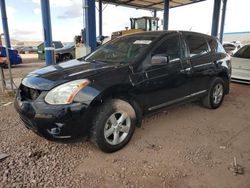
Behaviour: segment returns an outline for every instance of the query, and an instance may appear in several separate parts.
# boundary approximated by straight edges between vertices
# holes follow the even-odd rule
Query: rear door
[[[215,66],[211,59],[210,49],[206,40],[204,36],[202,35],[191,33],[183,33],[183,35],[182,35],[187,47],[187,60],[191,65],[192,66],[190,76],[191,74],[191,86],[190,91],[193,96],[202,94],[206,93],[209,87],[209,84],[211,79],[210,78],[214,72],[214,66]]]

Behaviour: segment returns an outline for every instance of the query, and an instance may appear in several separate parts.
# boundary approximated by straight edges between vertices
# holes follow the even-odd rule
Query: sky
[[[11,39],[14,39],[22,41],[43,41],[41,12],[40,4],[40,0],[6,0],[7,14]],[[51,11],[52,33],[53,40],[59,40],[65,42],[73,41],[74,35],[79,35],[83,25],[82,4],[82,0],[50,0]],[[206,1],[176,8],[170,9],[169,25],[169,29],[174,30],[190,30],[210,34],[211,30],[213,7],[213,0],[206,0]],[[124,29],[126,26],[130,27],[130,22],[129,18],[133,17],[152,16],[152,12],[144,10],[138,10],[134,8],[130,8],[105,4],[103,7],[103,34],[109,36],[110,36],[112,32]],[[250,0],[228,0],[227,11],[225,25],[225,32],[233,32],[250,31],[250,21],[249,23],[250,13],[249,9],[250,5]],[[163,15],[163,11],[158,11],[157,16],[162,19]],[[98,36],[98,14],[96,14],[97,34]],[[2,34],[2,23],[0,19],[0,31]]]

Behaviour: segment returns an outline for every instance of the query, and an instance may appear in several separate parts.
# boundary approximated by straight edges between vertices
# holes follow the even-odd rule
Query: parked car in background
[[[241,44],[239,43],[233,42],[229,43],[231,42],[225,42],[223,45],[223,47],[228,54],[232,56],[237,50],[241,48]]]
[[[79,47],[81,47],[80,42],[76,44],[77,41],[69,43],[68,44],[61,48],[56,49],[56,63],[59,63],[67,61],[72,59],[79,58],[83,56],[78,57],[80,56],[76,53],[77,47],[80,51]],[[109,36],[99,36],[95,39],[97,39],[97,47],[101,46],[101,45],[109,40],[108,37]]]
[[[62,47],[56,49],[55,53],[56,57],[56,63],[61,63],[69,60],[81,58],[84,56],[86,56],[86,53],[88,53],[86,50],[82,36],[85,36],[85,28],[83,31],[82,29],[80,35],[75,35],[74,38],[73,42],[67,43],[69,42],[65,43]]]
[[[14,50],[17,50],[19,54],[21,50],[24,46],[17,45],[19,46],[12,46]]]
[[[85,58],[70,61],[36,70],[23,79],[16,96],[15,107],[26,126],[38,134],[49,139],[69,139],[87,134],[91,136],[94,143],[104,152],[113,152],[119,150],[127,144],[133,135],[136,126],[140,126],[143,115],[172,105],[195,100],[201,100],[204,106],[211,109],[216,109],[222,104],[225,94],[229,94],[229,88],[231,71],[230,58],[226,53],[218,40],[213,37],[199,33],[179,31],[155,31],[132,34],[119,37],[103,45]]]
[[[20,64],[22,63],[22,59],[20,55],[19,55],[17,50],[11,49],[9,51],[10,61],[11,65],[15,65]],[[6,49],[5,47],[1,47],[0,45],[0,54],[1,60],[0,62],[2,67],[8,67],[7,61],[6,56],[7,58]]]
[[[3,67],[8,67],[7,58],[6,47],[3,46],[2,41],[2,37],[5,35],[3,34],[4,33],[0,34],[0,66]],[[10,64],[13,65],[21,64],[22,63],[22,59],[20,55],[19,55],[17,50],[13,49],[9,49],[8,52],[9,52],[9,56]]]
[[[18,50],[20,54],[24,54],[37,53],[37,47],[35,46],[24,46],[20,48],[18,48]]]
[[[44,43],[41,43],[41,44],[37,46],[38,59],[43,60],[45,60],[45,50]],[[61,48],[63,47],[63,43],[60,41],[53,41],[52,44],[55,49]]]
[[[75,42],[70,42],[72,43],[69,43],[63,47],[61,48],[56,49],[56,63],[63,62],[73,59],[75,59],[75,51],[76,47],[75,46]]]
[[[241,48],[233,55],[232,60],[232,81],[244,83],[246,83],[250,84],[250,44],[246,45]]]

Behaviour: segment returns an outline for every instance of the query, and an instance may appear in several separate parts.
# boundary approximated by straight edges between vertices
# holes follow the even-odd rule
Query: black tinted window
[[[225,51],[221,43],[217,40],[211,37],[208,37],[207,35],[206,39],[211,51],[214,52],[218,52],[225,53]]]
[[[179,43],[179,37],[178,35],[167,38],[164,42],[163,42],[154,50],[152,55],[158,55],[168,57],[170,62],[177,61],[175,60],[180,60],[181,56],[181,51]]]
[[[211,38],[207,38],[207,41],[212,52],[216,52],[218,47],[218,45],[216,41],[217,40],[215,40]]]
[[[190,57],[197,56],[195,55],[200,55],[204,54],[208,52],[208,48],[206,40],[202,37],[201,36],[191,35],[186,35],[185,38],[187,44],[189,48],[190,53]]]
[[[243,47],[237,51],[234,55],[234,57],[243,58],[245,58],[250,59],[250,46],[245,46]]]
[[[217,52],[226,53],[224,48],[223,47],[223,46],[218,40],[217,44],[218,44],[217,48]]]

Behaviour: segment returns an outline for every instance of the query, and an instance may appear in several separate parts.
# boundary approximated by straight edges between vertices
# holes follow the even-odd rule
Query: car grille
[[[20,86],[21,93],[20,93],[23,100],[32,100],[32,101],[36,100],[39,96],[41,92],[40,90],[33,89],[25,86],[23,85]]]

